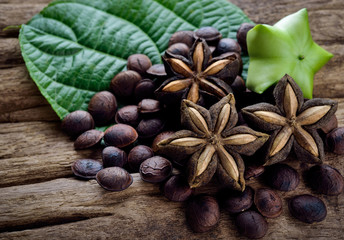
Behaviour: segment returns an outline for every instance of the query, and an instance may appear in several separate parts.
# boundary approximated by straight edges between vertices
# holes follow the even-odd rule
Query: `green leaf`
[[[258,93],[262,93],[269,87],[277,82],[286,74],[290,75],[297,83],[302,90],[305,98],[312,98],[313,88],[313,79],[316,72],[331,59],[333,55],[322,48],[315,43],[312,38],[309,26],[307,10],[303,9],[282,19],[273,26],[265,25],[257,25],[247,33],[247,42],[250,59],[250,63],[247,80],[247,87],[253,91]]]
[[[22,25],[19,37],[22,54],[29,72],[41,92],[61,119],[71,112],[80,109],[87,110],[89,100],[96,92],[109,89],[109,83],[116,74],[126,69],[126,60],[131,54],[138,53],[146,54],[154,64],[161,63],[161,55],[167,47],[170,36],[178,30],[194,30],[203,26],[212,26],[218,29],[224,37],[235,38],[237,30],[242,22],[251,22],[239,8],[225,0],[114,0],[59,0],[51,3],[41,12],[30,20],[26,25]],[[246,77],[248,62],[248,58],[244,56],[244,72],[242,76]]]

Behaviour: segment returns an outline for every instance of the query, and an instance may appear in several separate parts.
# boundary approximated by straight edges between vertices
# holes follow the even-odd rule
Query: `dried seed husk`
[[[225,53],[213,58],[208,62],[207,69],[215,63],[223,60],[227,60],[225,67],[224,67],[219,71],[214,74],[210,74],[210,76],[213,76],[218,78],[224,81],[229,85],[231,85],[234,81],[236,77],[239,73],[240,67],[240,62],[236,54],[232,53]]]
[[[293,146],[294,141],[294,137],[293,135],[291,136],[290,137],[288,141],[285,145],[278,153],[271,157],[269,157],[269,153],[272,145],[278,133],[276,130],[274,133],[272,133],[269,139],[266,143],[264,149],[265,154],[264,155],[266,156],[264,166],[266,166],[274,164],[278,162],[280,162],[286,159],[290,152]]]
[[[244,191],[245,189],[245,183],[244,174],[245,166],[243,161],[241,157],[238,153],[229,151],[228,152],[233,158],[235,162],[238,173],[238,179],[234,179],[228,172],[224,166],[223,165],[225,164],[218,164],[217,167],[216,175],[219,180],[223,186],[226,186],[239,191]],[[222,160],[218,157],[219,161],[221,161]]]
[[[247,121],[251,127],[252,126],[253,126],[258,129],[261,129],[268,132],[282,128],[281,127],[281,125],[274,124],[268,123],[254,114],[254,112],[263,111],[275,113],[279,115],[281,115],[280,111],[277,107],[267,103],[259,103],[254,105],[243,108],[241,111],[246,122]]]
[[[218,158],[216,154],[214,152],[211,156],[207,156],[212,158],[208,160],[209,163],[205,170],[200,174],[198,176],[198,170],[197,168],[200,161],[200,157],[204,150],[200,149],[192,155],[188,162],[187,168],[188,176],[188,181],[189,185],[191,188],[195,188],[206,185],[208,183],[209,183],[216,171],[217,167]]]
[[[279,82],[274,89],[273,94],[275,98],[276,106],[279,108],[283,115],[286,115],[286,112],[284,108],[284,98],[285,92],[284,90],[288,84],[289,84],[292,89],[294,92],[298,103],[297,112],[300,112],[300,110],[304,102],[303,94],[301,90],[297,84],[290,76],[286,74],[279,81]]]

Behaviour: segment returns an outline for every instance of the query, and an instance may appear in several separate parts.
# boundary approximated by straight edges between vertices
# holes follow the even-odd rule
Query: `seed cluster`
[[[249,238],[262,238],[268,230],[268,224],[265,218],[276,218],[282,214],[283,200],[278,191],[294,191],[302,179],[297,171],[283,162],[293,150],[298,159],[312,165],[305,171],[303,180],[318,194],[339,195],[344,191],[344,179],[338,170],[322,163],[324,156],[324,149],[342,155],[344,147],[343,128],[339,127],[335,114],[337,103],[331,100],[304,100],[301,91],[292,78],[287,75],[273,88],[260,95],[248,90],[241,75],[242,67],[241,52],[247,51],[246,34],[254,25],[244,24],[238,29],[237,40],[223,37],[216,28],[206,27],[193,31],[178,31],[171,36],[168,48],[162,56],[163,64],[152,65],[148,56],[141,54],[131,55],[128,59],[127,70],[120,72],[112,80],[108,90],[95,94],[89,102],[88,111],[75,111],[66,116],[62,123],[62,129],[75,140],[74,147],[78,150],[102,145],[101,160],[79,159],[73,163],[72,170],[76,177],[87,179],[96,179],[100,186],[109,191],[123,191],[134,182],[130,173],[139,172],[143,181],[160,185],[161,192],[168,200],[180,202],[186,201],[186,220],[194,232],[206,232],[218,226],[221,209],[233,215],[239,232]],[[298,195],[289,200],[288,205],[291,214],[297,219],[309,223],[322,221],[326,216],[326,207],[322,199],[309,195]],[[219,187],[215,195],[205,194],[197,195],[195,189],[214,181]],[[266,187],[254,189],[247,184],[252,179],[259,179]],[[93,128],[113,124],[104,132]],[[127,104],[119,109],[117,101]],[[173,174],[173,168],[179,169],[179,174]],[[262,159],[253,163],[250,159]],[[253,156],[244,158],[240,155]]]

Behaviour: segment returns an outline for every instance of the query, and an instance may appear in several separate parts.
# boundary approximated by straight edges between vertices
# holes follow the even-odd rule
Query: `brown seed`
[[[178,31],[171,35],[168,46],[170,46],[176,43],[182,43],[186,44],[189,48],[191,48],[194,42],[194,32],[192,31]]]
[[[193,198],[188,202],[186,210],[186,218],[189,225],[194,232],[206,232],[211,230],[219,223],[220,215],[219,206],[215,198],[210,196],[200,195]]]
[[[120,191],[124,190],[130,186],[132,184],[133,180],[132,176],[125,170],[123,168],[117,167],[111,167],[100,170],[97,174],[96,177],[97,182],[100,186],[107,190],[112,191]]]
[[[136,72],[131,70],[126,70],[128,71],[123,71],[117,74],[112,80],[110,84],[110,87],[116,96],[121,97],[128,98],[132,96],[134,92],[134,90],[138,82],[142,79],[139,73]]]
[[[248,186],[247,185],[245,189],[243,192],[237,191],[225,191],[220,197],[222,207],[231,214],[239,213],[248,209],[252,206],[253,202],[253,194],[254,192],[252,188]]]
[[[82,110],[78,110],[70,113],[63,119],[61,127],[67,134],[73,137],[76,137],[86,131],[94,128],[94,122],[93,118],[90,113],[87,112]]]
[[[143,180],[147,182],[156,183],[161,182],[168,178],[171,175],[172,171],[172,165],[170,161],[160,156],[156,156],[149,158],[142,162],[139,169],[140,175],[142,179]]]
[[[163,189],[163,193],[165,197],[172,201],[179,202],[185,201],[192,195],[193,191],[189,186],[186,180],[180,175],[175,175],[177,176],[172,176],[164,185]]]
[[[127,69],[135,71],[140,74],[143,75],[145,74],[147,69],[149,69],[152,65],[151,61],[150,60],[147,55],[141,54],[134,54],[130,56],[129,57],[127,60]]]
[[[154,119],[145,119],[141,120],[141,121],[136,129],[139,136],[139,137],[143,139],[152,138],[159,134],[163,129],[165,124],[161,119],[157,118],[152,118]]]
[[[248,211],[241,213],[237,216],[236,220],[236,224],[238,229],[241,234],[249,238],[257,239],[260,238],[264,237],[267,232],[268,228],[268,225],[266,221],[263,216],[258,213],[254,211]]]
[[[124,124],[117,124],[105,130],[104,138],[105,144],[109,146],[113,146],[121,148],[125,147],[133,143],[137,140],[138,136],[136,130],[132,127],[128,125]]]
[[[278,194],[272,190],[266,188],[262,188],[255,191],[254,200],[254,202],[258,210],[262,215],[266,217],[273,218],[280,216],[282,212],[282,201]]]
[[[194,38],[201,38],[205,39],[208,45],[215,46],[217,45],[219,41],[222,37],[222,35],[216,28],[207,26],[209,27],[203,27],[194,32]]]
[[[307,180],[312,189],[318,192],[319,193],[329,195],[338,195],[342,193],[344,189],[344,179],[343,177],[337,169],[331,167],[331,166],[323,164],[324,165],[316,165],[310,168],[308,172],[306,174]]]
[[[296,189],[300,181],[300,177],[296,170],[289,166],[285,164],[276,164],[267,168],[264,174],[264,177],[266,184],[275,189],[282,191],[290,191]]]
[[[326,139],[326,146],[329,151],[338,154],[344,154],[344,127],[340,127],[332,130],[331,132],[327,134]]]
[[[214,54],[217,56],[223,54],[223,53],[232,52],[236,52],[240,54],[241,52],[241,48],[237,41],[233,40],[235,39],[227,38],[222,38],[217,45],[216,49]]]
[[[289,210],[293,216],[301,221],[308,223],[318,222],[322,221],[326,218],[327,212],[326,207],[323,201],[320,199],[311,195],[306,194],[304,195],[299,195],[294,197],[290,200],[288,204]]]
[[[166,77],[167,74],[166,73],[165,69],[164,64],[154,64],[156,65],[152,65],[146,72],[147,73],[149,77],[153,79],[154,78],[161,79],[165,77]]]
[[[251,165],[247,167],[246,166],[244,176],[245,180],[248,180],[253,179],[259,177],[260,175],[264,173],[265,169],[265,167],[260,165],[261,166],[255,165]]]
[[[111,146],[107,146],[109,147],[104,148],[102,152],[102,158],[103,164],[105,168],[110,167],[115,167],[113,166],[122,167],[127,163],[127,154],[122,150],[116,147]]]
[[[74,148],[77,149],[84,149],[89,148],[99,143],[103,137],[104,136],[104,132],[92,129],[87,131],[82,134],[75,140],[74,144]]]
[[[237,76],[231,86],[232,90],[237,94],[245,91],[246,90],[246,86],[244,81],[242,77],[238,76]]]
[[[118,110],[115,116],[115,119],[117,123],[121,123],[131,125],[129,126],[135,127],[138,125],[141,120],[141,117],[139,116],[138,107],[135,105],[127,105]]]
[[[149,114],[150,115],[157,112],[161,111],[162,108],[160,102],[156,100],[152,99],[143,99],[142,101],[138,103],[138,110],[140,114],[147,115]]]
[[[247,40],[246,42],[247,32],[250,30],[254,27],[254,25],[249,23],[245,23],[241,24],[237,32],[236,38],[237,37],[238,44],[240,45],[243,52],[247,52]]]
[[[92,115],[96,125],[103,125],[109,123],[114,117],[116,113],[117,109],[117,102],[115,96],[111,93],[107,91],[102,91],[97,93],[91,98],[91,99],[88,106],[88,110],[91,115]]]
[[[145,160],[154,156],[153,150],[147,146],[143,145],[138,145],[131,149],[128,155],[128,164],[131,170],[135,172],[138,172],[141,164]]]
[[[85,179],[92,179],[96,177],[97,172],[104,168],[103,167],[101,163],[101,162],[91,159],[78,159],[80,160],[76,160],[72,165],[71,168],[75,176]]]
[[[330,132],[334,129],[338,127],[338,122],[337,118],[335,114],[332,115],[332,116],[326,125],[325,125],[321,128],[322,132],[326,134]]]
[[[142,101],[140,100],[144,99],[154,98],[155,85],[153,81],[149,79],[143,79],[137,84],[134,91],[134,95],[137,102]]]
[[[159,151],[158,150],[157,144],[161,141],[168,138],[174,134],[174,132],[172,131],[166,131],[162,132],[155,137],[152,144],[152,150],[155,152]]]
[[[186,58],[190,57],[189,56],[189,53],[190,49],[186,44],[182,43],[176,43],[169,46],[169,47],[166,51],[167,54],[170,55],[180,55]]]

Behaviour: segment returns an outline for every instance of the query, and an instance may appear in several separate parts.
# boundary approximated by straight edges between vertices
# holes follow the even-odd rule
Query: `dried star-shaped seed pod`
[[[293,147],[298,159],[313,163],[321,163],[324,156],[324,150],[323,143],[316,130],[326,124],[335,112],[337,108],[337,102],[329,99],[315,99],[304,101],[303,95],[301,89],[289,75],[285,75],[276,86],[273,93],[276,101],[276,106],[265,103],[261,103],[247,107],[242,110],[243,115],[249,123],[251,123],[256,127],[265,131],[273,131],[273,132],[267,144],[265,165],[270,165],[285,160]]]
[[[215,58],[211,58],[211,52],[205,40],[200,38],[195,41],[193,46],[190,51],[190,55],[188,59],[180,55],[176,55],[167,51],[163,59],[167,74],[172,77],[168,79],[156,90],[157,98],[161,101],[169,104],[186,98],[195,103],[203,103],[205,98],[211,98],[220,99],[232,92],[229,86],[234,80],[238,73],[239,69],[239,61],[235,54],[224,54]]]
[[[239,154],[251,155],[266,142],[269,136],[266,134],[257,132],[247,127],[243,126],[235,127],[238,117],[235,107],[235,100],[233,94],[229,94],[214,105],[208,110],[188,100],[183,100],[181,108],[182,124],[189,130],[182,130],[177,132],[169,138],[158,143],[159,152],[176,157],[191,155],[188,164],[188,184],[193,188],[202,186],[208,183],[216,172],[220,182],[237,190],[245,190],[244,169],[244,162]]]

